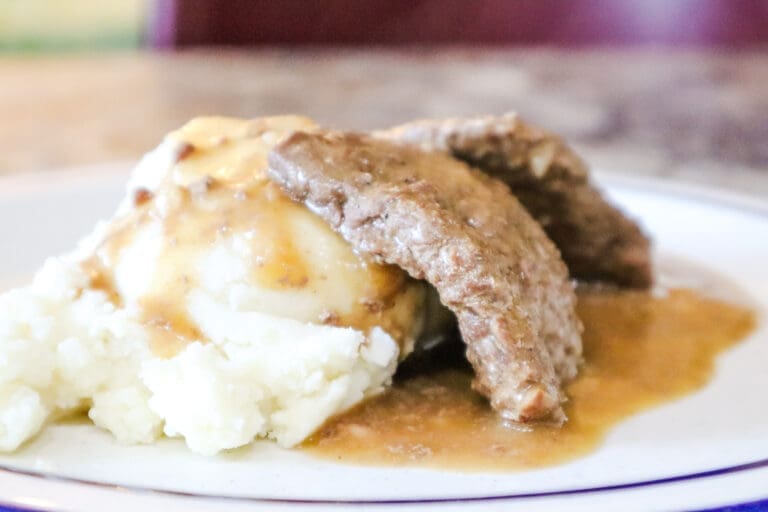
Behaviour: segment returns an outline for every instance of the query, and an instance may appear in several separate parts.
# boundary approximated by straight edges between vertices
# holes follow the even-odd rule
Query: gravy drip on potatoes
[[[457,365],[438,365],[421,374],[398,381],[390,390],[329,421],[303,445],[308,452],[342,462],[387,465],[419,465],[458,469],[493,470],[527,469],[561,463],[588,453],[600,443],[611,426],[633,414],[692,392],[704,386],[712,375],[716,356],[746,336],[755,326],[755,315],[749,310],[704,297],[691,290],[677,289],[659,299],[645,292],[580,291],[578,311],[585,325],[584,339],[585,363],[578,377],[565,388],[570,399],[565,409],[569,420],[562,428],[536,427],[529,431],[514,430],[503,425],[484,399],[470,389],[471,372]]]
[[[399,342],[403,355],[409,351],[420,327],[420,308],[426,292],[423,285],[413,280],[397,267],[372,263],[355,253],[346,242],[306,208],[288,199],[264,174],[267,152],[289,129],[311,128],[304,119],[288,117],[247,122],[223,118],[198,118],[170,136],[180,144],[178,160],[154,191],[141,190],[134,194],[134,207],[113,224],[92,257],[82,264],[91,276],[91,286],[106,291],[115,303],[123,302],[114,270],[134,242],[143,236],[160,237],[157,257],[147,256],[147,271],[153,274],[137,303],[143,322],[150,328],[152,352],[161,357],[171,357],[192,341],[206,341],[187,312],[186,297],[204,281],[200,263],[219,246],[231,243],[235,235],[249,258],[247,284],[260,292],[244,309],[276,314],[302,321],[352,327],[365,332],[378,325]],[[216,271],[226,274],[227,269],[219,265]]]

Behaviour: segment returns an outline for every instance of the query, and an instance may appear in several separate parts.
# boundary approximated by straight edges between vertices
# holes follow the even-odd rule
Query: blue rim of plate
[[[249,502],[267,504],[335,506],[446,504],[476,503],[586,495],[644,488],[729,475],[768,468],[768,457],[754,461],[697,472],[631,482],[579,488],[491,495],[435,498],[339,499],[311,499],[201,494],[139,486],[127,486],[25,470],[0,465],[1,472],[116,491],[204,500],[215,500],[245,503]],[[646,177],[641,178],[623,175],[594,173],[598,185],[608,184],[630,189],[691,201],[708,203],[749,214],[768,218],[768,203],[757,198],[731,192],[723,192],[704,186],[665,180],[651,181]],[[699,512],[754,512],[768,509],[768,497],[759,499],[709,508],[690,509]],[[0,512],[35,512],[39,510],[0,502]]]
[[[764,468],[768,468],[768,458],[756,461],[699,472],[631,482],[571,489],[540,491],[482,496],[391,499],[317,499],[287,498],[202,494],[147,487],[119,485],[69,477],[65,477],[38,472],[0,466],[0,472],[4,472],[56,481],[112,490],[207,500],[295,505],[331,505],[340,506],[385,505],[448,504],[506,501],[528,499],[585,495],[642,488],[722,476]],[[726,510],[730,507],[756,503],[768,505],[768,499],[754,502],[746,502],[718,508],[702,510]],[[11,510],[32,511],[36,509],[16,508]],[[5,505],[0,502],[0,512]]]

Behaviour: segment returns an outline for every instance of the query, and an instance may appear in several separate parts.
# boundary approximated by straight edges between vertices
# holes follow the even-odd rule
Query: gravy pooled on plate
[[[675,289],[659,299],[644,291],[580,291],[578,311],[585,325],[584,340],[585,362],[577,378],[565,387],[570,400],[565,407],[569,421],[561,427],[533,426],[530,431],[515,430],[504,425],[483,397],[470,389],[471,371],[459,365],[436,365],[417,375],[399,380],[386,392],[331,420],[303,445],[308,452],[343,462],[373,464],[433,466],[456,469],[495,470],[526,469],[556,464],[587,454],[599,444],[611,427],[631,415],[702,388],[712,376],[716,356],[745,337],[755,326],[755,316],[750,310],[705,297],[691,290]]]

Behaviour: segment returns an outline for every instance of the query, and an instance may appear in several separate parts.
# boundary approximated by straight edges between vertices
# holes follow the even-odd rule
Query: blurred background
[[[303,113],[331,126],[360,129],[385,126],[418,117],[519,111],[533,121],[563,133],[599,168],[615,172],[651,174],[724,185],[756,193],[768,192],[768,0],[162,0],[0,0],[0,174],[42,170],[119,160],[131,161],[157,143],[162,135],[194,115],[219,114],[247,117],[289,112]]]
[[[485,44],[626,45],[649,44],[740,46],[764,43],[768,38],[768,3],[759,0],[326,0],[112,0],[3,0],[0,4],[0,46],[6,51],[58,51],[150,47],[162,48],[213,45],[326,45]]]

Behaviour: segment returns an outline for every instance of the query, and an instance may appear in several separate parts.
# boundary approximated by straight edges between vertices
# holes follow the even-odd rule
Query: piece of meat
[[[581,357],[581,325],[574,311],[576,299],[567,270],[553,244],[504,184],[444,154],[423,152],[417,148],[360,135],[329,132],[309,133],[297,132],[275,147],[270,154],[268,174],[293,199],[302,202],[328,222],[359,251],[381,262],[399,265],[415,278],[428,280],[438,292],[442,302],[456,314],[468,357],[476,372],[474,387],[490,399],[491,405],[507,420],[521,422],[540,420],[563,422],[561,382],[575,376]]]
[[[635,223],[606,201],[589,180],[587,167],[581,158],[557,136],[527,123],[513,113],[498,117],[486,116],[480,117],[417,121],[376,133],[377,137],[417,144],[424,149],[446,151],[489,174],[504,181],[557,245],[573,277],[584,281],[604,281],[623,286],[646,288],[652,284],[652,277],[649,240]]]

